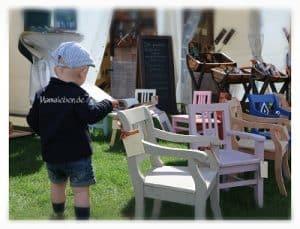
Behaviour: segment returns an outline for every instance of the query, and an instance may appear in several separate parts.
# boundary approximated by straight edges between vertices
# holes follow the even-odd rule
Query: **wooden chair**
[[[275,94],[279,101],[279,106],[288,111],[289,112],[291,112],[291,107],[287,100],[286,99],[284,94],[276,93]]]
[[[91,132],[93,132],[95,128],[96,129],[102,129],[103,133],[105,137],[108,136],[108,130],[109,132],[108,127],[109,129],[108,123],[108,119],[106,116],[105,118],[94,124],[87,125],[89,126],[90,133]]]
[[[156,96],[156,89],[135,89],[135,97],[139,102],[140,103],[142,104],[151,102],[152,96]]]
[[[288,160],[289,160],[288,145],[289,136],[288,132],[289,120],[283,118],[279,118],[276,120],[273,118],[265,118],[253,116],[243,113],[240,103],[235,97],[229,102],[231,117],[231,122],[233,130],[243,131],[246,129],[250,130],[252,128],[262,129],[266,129],[270,133],[271,139],[266,139],[264,143],[264,158],[268,160],[273,160],[275,165],[274,170],[277,185],[281,194],[287,196],[287,193],[285,188],[284,181],[282,174],[282,169],[285,176],[290,179],[290,170]],[[237,149],[249,153],[253,153],[255,149],[254,141],[252,140],[241,137],[239,140],[233,137],[233,146]]]
[[[189,121],[189,117],[188,114],[181,114],[179,115],[173,115],[171,116],[172,120],[172,124],[173,128],[176,133],[179,132],[184,131],[188,132],[189,130],[189,128],[185,126],[184,126],[181,124],[188,125]],[[210,104],[211,102],[212,92],[210,91],[194,91],[193,96],[193,104]]]
[[[158,108],[154,105],[150,106],[148,106],[148,107],[153,118],[157,120],[160,125],[162,130],[170,132],[174,132],[174,130],[172,126],[166,113]]]
[[[156,89],[135,89],[135,97],[139,102],[141,104],[150,103],[153,96],[156,96]],[[110,143],[111,148],[114,145],[117,133],[117,131],[119,128],[118,123],[118,119],[117,121],[116,115],[112,115],[112,133]]]
[[[260,173],[260,164],[263,159],[263,144],[265,137],[243,132],[232,130],[230,126],[230,122],[229,105],[226,103],[215,103],[213,104],[189,104],[189,133],[195,135],[199,135],[199,131],[196,124],[196,115],[200,115],[202,121],[201,134],[205,136],[210,136],[219,138],[219,132],[217,123],[218,117],[217,119],[218,114],[222,113],[223,135],[223,140],[220,140],[223,148],[216,147],[211,150],[215,153],[219,164],[219,174],[223,177],[218,184],[218,190],[241,186],[254,186],[255,199],[258,206],[263,208],[263,179]],[[231,140],[231,136],[237,136],[252,139],[255,141],[255,153],[252,155],[239,151],[233,149]],[[234,175],[245,172],[254,172],[254,178],[242,180]],[[193,149],[198,149],[204,146],[200,143],[193,143],[189,146]]]
[[[134,189],[135,197],[135,217],[138,219],[144,218],[144,198],[146,197],[154,199],[153,216],[158,216],[162,200],[191,205],[195,205],[195,219],[205,218],[206,208],[206,200],[210,197],[210,202],[214,216],[218,218],[222,217],[217,196],[217,188],[218,166],[215,157],[211,154],[202,151],[165,147],[157,144],[157,139],[161,139],[174,142],[185,142],[189,143],[198,142],[208,145],[217,140],[208,137],[180,135],[158,129],[154,127],[152,117],[148,108],[142,106],[118,112],[119,120],[121,121],[123,130],[123,141],[126,152],[129,172]],[[159,156],[186,158],[190,161],[188,166],[168,166],[164,165]],[[139,167],[140,163],[146,159],[150,159],[151,168],[146,173],[142,173]],[[202,167],[197,166],[197,162],[202,162]]]

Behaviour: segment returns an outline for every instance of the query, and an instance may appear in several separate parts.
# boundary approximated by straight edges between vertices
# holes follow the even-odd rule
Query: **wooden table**
[[[219,67],[217,67],[211,69],[214,81],[215,81],[218,86],[220,91],[225,91],[229,93],[229,89],[231,84],[242,84],[244,89],[244,94],[241,103],[245,103],[246,100],[251,91],[257,91],[251,72],[251,67],[249,68],[245,68],[239,69],[243,72],[239,73],[235,73],[225,72],[223,68]]]
[[[264,72],[256,67],[255,66],[255,65],[251,67],[251,73],[255,81],[262,82],[263,84],[259,92],[256,88],[253,89],[257,90],[252,93],[257,94],[265,94],[265,93],[269,85],[270,87],[272,92],[275,93],[286,94],[286,98],[289,102],[290,100],[289,96],[290,92],[290,86],[291,78],[290,71],[288,71],[288,74],[285,74],[279,71],[279,72],[278,76],[272,75],[268,72]],[[276,89],[275,84],[279,84],[277,83],[283,84],[279,90],[279,91]]]

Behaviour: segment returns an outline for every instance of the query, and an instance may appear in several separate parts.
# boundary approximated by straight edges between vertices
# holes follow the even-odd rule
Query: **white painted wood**
[[[135,89],[135,98],[142,104],[151,102],[151,100],[152,96],[156,96],[156,89]]]
[[[217,140],[197,136],[177,136],[176,134],[157,129],[154,127],[151,115],[149,109],[144,106],[117,112],[124,131],[132,131],[137,129],[143,132],[143,140],[138,144],[143,144],[145,154],[133,155],[127,150],[135,151],[135,149],[125,147],[127,156],[129,172],[134,189],[135,197],[135,216],[138,220],[144,217],[144,197],[155,199],[153,209],[153,217],[158,217],[161,201],[168,201],[191,205],[195,206],[195,218],[200,219],[205,218],[206,206],[207,199],[210,198],[213,212],[216,218],[221,218],[221,211],[219,205],[219,199],[217,190],[218,171],[219,167],[216,159],[213,155],[203,151],[166,147],[157,144],[156,139],[181,141],[186,140],[193,143],[196,139],[209,145],[212,143],[218,143]],[[186,158],[190,161],[188,166],[165,166],[159,158],[161,156],[169,156],[182,158]],[[143,175],[139,168],[139,164],[146,158],[150,158],[152,167]],[[128,144],[125,137],[123,140],[124,145]],[[201,163],[200,168],[198,163]],[[133,147],[137,144],[133,144]]]
[[[259,136],[252,134],[234,130],[231,130],[230,116],[229,111],[229,104],[225,103],[216,103],[212,104],[189,104],[189,133],[200,136],[199,133],[215,138],[219,138],[219,132],[222,132],[223,139],[220,139],[220,143],[224,146],[221,150],[216,144],[211,148],[211,152],[215,155],[220,167],[219,171],[219,175],[224,175],[226,176],[231,174],[247,172],[252,172],[255,174],[260,174],[260,161],[263,161],[263,146],[265,137]],[[263,204],[263,180],[257,179],[250,179],[242,181],[233,181],[229,179],[224,179],[224,182],[218,184],[218,190],[222,189],[241,186],[252,185],[257,186],[256,190],[260,193],[255,192],[254,197],[258,200],[257,205],[262,208]],[[251,140],[255,141],[255,154],[253,155],[232,149],[232,136],[238,136],[251,139]],[[196,120],[197,115],[202,117],[208,119],[208,122],[203,122],[202,128],[199,132]],[[191,148],[196,149],[200,147],[206,147],[207,145],[200,142],[190,143]],[[218,119],[222,124],[222,129],[219,130]],[[259,199],[255,197],[259,195]]]

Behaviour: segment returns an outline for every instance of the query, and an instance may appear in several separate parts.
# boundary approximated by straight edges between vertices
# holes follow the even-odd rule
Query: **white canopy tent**
[[[232,39],[230,44],[224,47],[223,51],[237,61],[238,66],[249,65],[249,60],[252,56],[249,44],[249,34],[255,34],[267,32],[266,28],[270,29],[272,22],[268,20],[276,17],[277,20],[276,25],[290,27],[287,20],[290,16],[288,11],[260,11],[261,17],[257,17],[257,13],[250,10],[236,10],[216,9],[214,24],[216,35],[221,27],[230,28],[227,26],[233,27],[237,31],[236,36]],[[191,81],[186,68],[185,55],[187,42],[191,40],[201,15],[190,14],[190,22],[183,26],[183,9],[169,9],[159,8],[157,11],[157,23],[158,35],[169,35],[172,37],[173,47],[176,96],[177,103],[191,103]],[[92,96],[100,98],[109,96],[94,85],[99,71],[107,41],[109,37],[109,30],[112,17],[113,9],[107,8],[103,9],[77,9],[78,25],[77,33],[83,35],[82,45],[88,49],[96,62],[96,68],[90,68],[87,82],[83,86]],[[10,80],[10,84],[12,100],[10,103],[10,110],[19,110],[13,106],[17,106],[20,102],[14,97],[16,96],[24,102],[27,96],[20,96],[21,91],[13,91],[15,87],[15,81],[20,80],[24,72],[20,73],[21,76],[14,76],[16,70],[15,63],[10,66]],[[43,69],[47,74],[35,73],[39,75],[39,82],[35,81],[36,77],[31,76],[30,91],[30,98],[32,101],[35,91],[47,84],[52,74],[48,67]],[[276,59],[275,65],[282,59],[280,67],[284,66],[284,50],[278,49],[275,53],[272,49],[272,56],[267,56],[267,52],[261,44],[261,50],[256,50],[259,54],[263,53],[263,57],[272,63],[272,58]],[[232,87],[232,95],[240,97],[242,93],[242,87]],[[264,44],[270,42],[266,39],[272,39],[272,43],[276,42],[276,38],[269,35],[264,37]],[[281,45],[278,47],[288,46],[288,44],[282,44],[285,40],[280,38]],[[28,110],[23,107],[21,113],[27,113]],[[49,57],[44,57],[43,62],[49,60]],[[281,32],[281,28],[274,28],[274,30]],[[238,21],[235,17],[239,17]],[[181,34],[185,34],[184,38]],[[25,63],[25,58],[22,59]],[[17,65],[22,67],[22,64]]]

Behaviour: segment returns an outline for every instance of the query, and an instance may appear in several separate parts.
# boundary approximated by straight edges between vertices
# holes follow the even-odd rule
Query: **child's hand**
[[[115,108],[119,107],[119,101],[117,100],[111,100],[111,101],[113,108]]]

